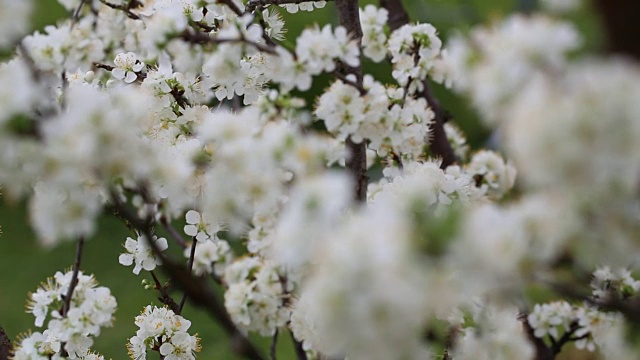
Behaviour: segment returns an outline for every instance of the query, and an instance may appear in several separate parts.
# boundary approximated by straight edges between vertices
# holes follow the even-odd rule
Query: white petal
[[[189,224],[198,224],[200,221],[200,217],[201,219],[200,213],[194,210],[189,210],[186,214],[185,219],[186,217],[186,222]]]
[[[185,234],[189,235],[190,236],[196,236],[198,232],[198,230],[197,226],[189,224],[190,225],[185,225],[183,231],[184,229]]]
[[[131,254],[121,254],[119,257],[119,263],[125,266],[128,266],[132,265],[133,261],[133,255]]]
[[[127,83],[131,83],[137,79],[137,75],[133,72],[127,72],[124,81]]]

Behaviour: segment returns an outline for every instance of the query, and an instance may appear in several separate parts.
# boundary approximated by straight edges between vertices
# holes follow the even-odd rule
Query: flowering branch
[[[443,108],[438,100],[434,96],[427,80],[423,81],[423,91],[419,95],[426,99],[434,114],[434,123],[432,127],[432,131],[429,133],[427,141],[433,154],[442,158],[441,168],[445,168],[450,165],[456,162],[455,154],[446,136],[443,124],[450,120],[450,114]],[[392,32],[404,25],[409,23],[409,16],[400,0],[381,0],[380,5],[388,10],[389,14],[388,23]]]
[[[167,257],[152,240],[148,243],[156,256],[162,259],[162,267],[176,285],[182,288],[191,300],[193,304],[207,310],[227,333],[231,337],[232,343],[232,350],[241,355],[253,360],[262,360],[264,359],[257,349],[237,327],[228,314],[223,304],[221,304],[216,295],[204,279],[196,277],[184,266]],[[141,232],[147,239],[152,239],[152,226],[151,219],[143,220],[139,218],[134,214],[120,202],[115,194],[112,194],[111,199],[114,207],[119,215],[134,228]],[[158,284],[158,279],[154,276],[154,281]]]
[[[316,1],[318,0],[249,0],[246,6],[248,12],[252,12],[258,7],[274,5],[297,4]],[[330,1],[332,0],[327,0]]]

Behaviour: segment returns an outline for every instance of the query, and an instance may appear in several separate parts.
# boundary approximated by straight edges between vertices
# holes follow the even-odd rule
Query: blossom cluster
[[[99,286],[94,277],[78,272],[74,283],[74,273],[70,271],[65,273],[58,272],[39,287],[34,293],[30,294],[30,298],[27,308],[29,313],[35,315],[35,325],[42,328],[47,318],[49,318],[44,332],[34,332],[24,336],[16,348],[14,360],[36,359],[102,359],[102,356],[90,352],[94,337],[100,336],[101,328],[111,326],[117,305],[116,301],[108,288]],[[70,287],[74,288],[70,299],[67,299]]]
[[[135,323],[138,328],[136,335],[130,338],[127,347],[131,358],[143,360],[147,358],[147,349],[158,351],[166,360],[191,360],[195,359],[195,354],[201,349],[197,335],[191,335],[187,332],[191,325],[190,321],[175,313],[171,310],[165,307],[146,306],[140,315],[136,316]]]
[[[257,257],[244,257],[234,261],[225,269],[224,280],[227,290],[225,294],[225,307],[234,322],[244,331],[255,331],[264,336],[273,336],[279,328],[283,327],[289,321],[290,311],[285,305],[286,297],[286,279],[281,278],[277,268],[274,264],[266,262]]]
[[[606,332],[608,327],[612,327],[614,322],[619,318],[613,314],[606,313],[585,305],[581,306],[572,305],[565,301],[558,301],[540,305],[536,304],[533,310],[527,317],[527,321],[534,331],[534,335],[539,338],[543,338],[547,336],[553,341],[559,341],[561,337],[568,333],[574,334],[575,346],[579,349],[586,349],[590,351],[595,351],[597,345],[594,338],[598,334]]]
[[[339,80],[333,83],[319,99],[315,114],[319,119],[323,120],[328,130],[340,139],[349,138],[358,144],[366,139],[369,141],[368,147],[383,157],[391,153],[417,160],[424,151],[424,141],[429,131],[434,115],[424,98],[406,98],[403,102],[404,91],[395,87],[386,87],[368,75],[364,80],[365,94],[361,94],[356,88]]]

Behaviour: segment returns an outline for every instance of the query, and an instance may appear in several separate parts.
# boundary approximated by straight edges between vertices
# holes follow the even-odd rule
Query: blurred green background
[[[27,223],[28,217],[25,204],[20,202],[12,203],[0,197],[0,224],[3,233],[0,237],[0,323],[13,340],[17,335],[30,329],[38,331],[33,325],[34,317],[24,312],[28,292],[34,291],[41,282],[55,273],[69,268],[73,262],[75,244],[66,243],[51,250],[41,249]],[[82,268],[84,272],[94,274],[101,284],[110,288],[119,304],[114,328],[106,328],[93,347],[107,358],[128,359],[125,346],[127,339],[135,333],[136,327],[132,321],[145,305],[156,301],[156,292],[144,290],[140,283],[144,276],[135,276],[130,269],[118,264],[118,256],[122,251],[122,244],[130,233],[116,218],[106,215],[100,219],[98,234],[86,242]],[[474,24],[500,18],[515,10],[520,10],[531,1],[518,0],[404,0],[413,21],[431,22],[445,40],[453,31],[470,29]],[[202,359],[237,359],[230,349],[225,335],[208,315],[193,308],[187,303],[184,313],[185,317],[194,321],[190,333],[199,333],[203,350],[198,356]],[[434,91],[445,107],[452,113],[456,122],[466,131],[470,141],[476,147],[482,145],[488,135],[488,131],[480,126],[477,118],[464,101],[437,85]],[[308,13],[287,15],[288,38],[316,22],[322,24],[336,21],[334,6],[330,2],[324,9]],[[571,16],[587,40],[585,48],[591,50],[601,47],[602,37],[596,17],[588,8]],[[55,0],[36,0],[37,6],[33,21],[34,29],[41,29],[48,24],[53,24],[69,15]],[[289,336],[281,335],[278,345],[278,359],[294,358]],[[375,74],[380,80],[391,81],[388,66],[365,63],[365,71]],[[329,79],[319,78],[308,98],[309,102],[327,86]],[[267,354],[270,339],[256,339]],[[376,1],[361,1],[362,6]]]

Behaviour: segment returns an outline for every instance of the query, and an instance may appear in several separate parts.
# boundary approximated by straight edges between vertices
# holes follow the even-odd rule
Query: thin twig
[[[181,309],[178,305],[169,294],[167,290],[167,286],[162,284],[157,276],[154,271],[150,271],[155,284],[155,287],[159,292],[161,296],[157,299],[162,303],[168,306],[174,313],[179,314],[181,313],[180,309]]]
[[[221,3],[228,6],[236,15],[240,16],[244,15],[243,14],[241,10],[233,1],[234,0],[217,0],[218,3]]]
[[[333,74],[339,79],[346,84],[352,86],[358,90],[361,96],[365,96],[368,92],[364,87],[364,86],[356,81],[350,80],[349,78],[339,71],[334,71]]]
[[[178,245],[183,249],[187,247],[187,243],[186,242],[179,232],[173,227],[166,217],[162,216],[164,217],[161,217],[160,222],[164,228]]]
[[[276,352],[276,348],[278,337],[278,335],[279,333],[277,328],[272,338],[272,341],[270,347],[270,360],[277,360]]]
[[[85,4],[86,4],[87,0],[81,0],[80,4],[78,6],[74,12],[73,17],[73,19],[74,23],[78,21],[79,19],[80,13]]]
[[[234,43],[243,43],[251,46],[256,48],[257,50],[268,53],[274,55],[278,55],[274,48],[242,38],[234,39],[222,39],[214,38],[210,37],[208,33],[198,32],[194,33],[189,31],[185,31],[179,36],[183,40],[191,43],[202,44],[209,43],[213,44]]]
[[[135,20],[139,20],[140,19],[139,15],[136,14],[132,12],[130,8],[123,5],[118,5],[110,3],[105,0],[100,0],[101,3],[109,7],[114,9],[123,11],[128,17]]]
[[[75,261],[73,267],[73,271],[71,280],[66,295],[65,293],[63,308],[61,314],[64,317],[66,317],[70,309],[71,305],[71,301],[73,294],[74,290],[78,283],[78,275],[82,257],[84,242],[84,238],[79,236],[76,246],[76,250]]]
[[[190,253],[190,255],[188,263],[188,269],[191,274],[193,270],[193,265],[195,256],[196,246],[198,242],[196,239],[195,241],[193,241]],[[187,296],[186,292],[185,292],[180,302],[179,307],[180,312],[181,312],[183,308],[187,298]]]

